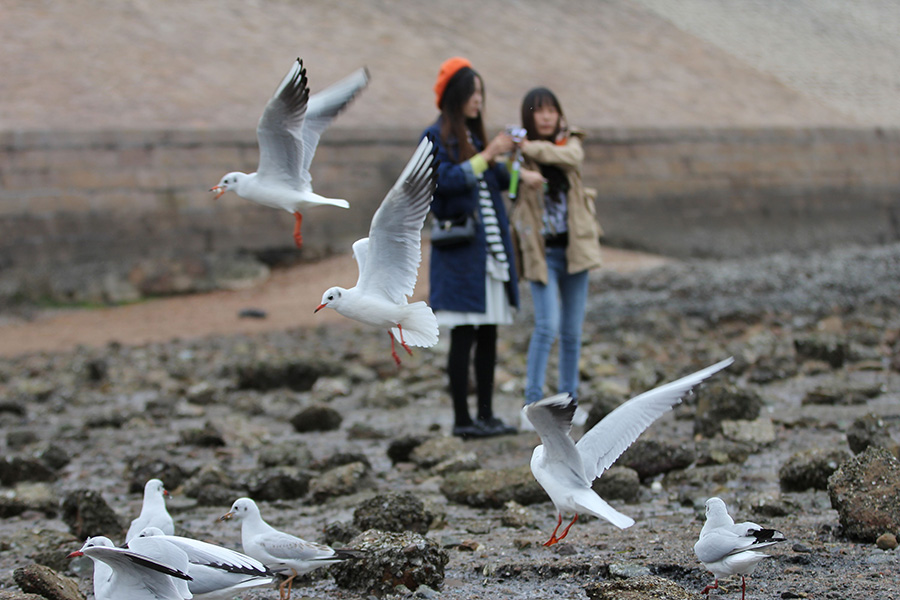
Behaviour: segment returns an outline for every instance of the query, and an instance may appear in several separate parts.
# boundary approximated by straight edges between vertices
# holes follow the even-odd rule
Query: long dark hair
[[[469,132],[483,143],[485,142],[485,131],[481,112],[476,118],[467,118],[463,112],[463,107],[475,92],[475,78],[480,79],[482,86],[482,96],[485,96],[484,83],[479,74],[470,67],[463,67],[453,75],[447,84],[440,103],[442,119],[441,130],[441,137],[446,146],[450,147],[450,140],[455,139],[457,146],[457,163],[467,160],[476,154],[479,150],[470,142]]]
[[[522,125],[526,130],[528,140],[540,140],[556,142],[559,135],[565,126],[565,118],[559,101],[552,91],[544,87],[538,87],[529,91],[523,99],[521,110]],[[560,196],[568,195],[569,183],[567,174],[561,168],[551,165],[539,164],[540,170],[547,182],[548,197],[553,201],[559,200]],[[548,105],[553,106],[559,114],[559,120],[553,133],[548,136],[540,136],[537,131],[534,114],[535,110]]]
[[[522,126],[527,130],[527,139],[532,140],[537,140],[542,139],[555,142],[557,137],[564,127],[565,121],[564,114],[558,99],[552,91],[544,87],[537,87],[529,91],[524,97],[521,108],[521,112]],[[542,137],[538,135],[535,123],[534,111],[546,105],[554,106],[559,114],[559,122],[555,131],[548,137]]]

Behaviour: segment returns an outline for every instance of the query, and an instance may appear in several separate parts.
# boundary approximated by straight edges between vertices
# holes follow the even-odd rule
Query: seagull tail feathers
[[[395,327],[390,330],[397,340],[401,339],[409,346],[428,348],[434,346],[438,340],[438,326],[436,318],[430,307],[423,300],[405,306],[404,315],[400,323],[402,333]]]
[[[584,489],[574,500],[580,511],[605,519],[620,529],[624,529],[632,526],[635,522],[632,518],[618,511],[597,495],[591,489]]]

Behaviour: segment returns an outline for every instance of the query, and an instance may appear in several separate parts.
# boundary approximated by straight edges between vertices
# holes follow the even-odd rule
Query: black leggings
[[[475,344],[474,364],[477,399],[478,419],[486,420],[493,418],[492,399],[496,358],[497,325],[463,326],[452,327],[447,369],[448,373],[456,426],[472,425],[472,420],[468,409],[469,369],[472,345]]]

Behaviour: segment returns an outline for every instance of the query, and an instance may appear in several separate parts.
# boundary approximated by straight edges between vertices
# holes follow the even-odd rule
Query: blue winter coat
[[[440,119],[422,133],[422,137],[430,135],[437,145],[437,187],[431,207],[434,218],[455,218],[467,213],[479,215],[476,225],[476,238],[472,243],[445,247],[432,247],[430,262],[430,305],[435,310],[485,313],[485,284],[487,255],[488,249],[480,217],[478,181],[468,161],[456,164],[457,150],[455,140],[450,140],[450,149],[446,147],[440,138]],[[518,308],[519,302],[516,270],[512,262],[513,256],[508,216],[499,190],[509,187],[509,174],[505,165],[497,163],[482,174],[490,192],[498,220],[504,247],[510,262],[509,277],[506,287],[510,305]],[[475,147],[480,150],[485,146],[481,140],[473,139]]]

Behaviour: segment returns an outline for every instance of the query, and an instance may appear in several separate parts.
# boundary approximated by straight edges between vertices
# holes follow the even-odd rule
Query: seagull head
[[[259,509],[253,500],[249,498],[238,498],[233,504],[230,510],[218,519],[220,521],[224,521],[233,519],[239,521],[243,520],[249,516],[254,515],[259,516]]]
[[[146,498],[160,496],[168,496],[169,492],[166,490],[162,481],[154,478],[147,481],[144,490],[144,497]]]
[[[217,192],[215,199],[220,198],[226,192],[237,187],[239,183],[247,174],[240,172],[231,172],[222,177],[219,183],[208,190]]]
[[[102,536],[96,536],[94,537],[88,537],[80,550],[74,551],[67,555],[67,558],[73,558],[81,556],[84,556],[84,550],[95,547],[115,547],[114,543],[109,538]]]
[[[343,288],[337,287],[332,287],[326,291],[323,295],[321,302],[314,311],[314,313],[326,307],[336,309],[340,302],[345,291]]]

